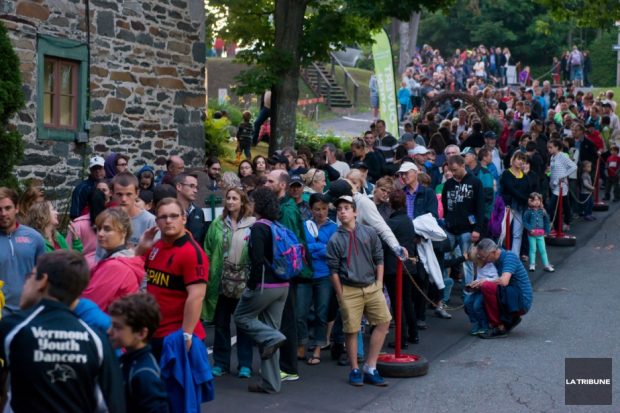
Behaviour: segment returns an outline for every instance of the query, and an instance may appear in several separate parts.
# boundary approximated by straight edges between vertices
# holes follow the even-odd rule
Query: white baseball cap
[[[409,172],[409,171],[413,170],[417,172],[419,172],[419,170],[417,166],[412,162],[404,162],[401,166],[399,170],[398,169],[397,174]]]
[[[99,166],[104,167],[105,163],[105,161],[103,157],[99,156],[95,156],[91,158],[89,164],[89,169],[95,167],[95,166]]]
[[[411,149],[408,153],[411,155],[423,155],[428,153],[429,152],[427,148],[426,147],[421,145],[417,145],[415,148]]]

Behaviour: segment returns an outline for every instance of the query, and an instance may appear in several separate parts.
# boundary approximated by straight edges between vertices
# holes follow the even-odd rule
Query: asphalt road
[[[530,273],[535,290],[533,307],[507,339],[483,340],[468,336],[469,323],[462,310],[456,311],[452,320],[441,320],[428,313],[429,330],[420,332],[421,344],[409,346],[408,352],[420,354],[429,359],[431,366],[428,376],[408,379],[391,379],[388,388],[371,387],[354,388],[346,383],[348,368],[338,366],[329,359],[329,353],[324,352],[321,366],[300,365],[300,381],[283,383],[282,393],[275,395],[252,394],[247,392],[248,381],[228,375],[216,379],[216,400],[203,406],[204,412],[247,412],[249,407],[252,411],[322,412],[614,412],[620,411],[620,392],[617,382],[613,382],[613,406],[565,406],[564,401],[564,370],[566,357],[613,357],[620,354],[620,331],[617,320],[620,307],[618,303],[620,255],[620,211],[615,203],[609,212],[597,212],[598,222],[575,222],[572,233],[578,236],[577,246],[570,248],[548,247],[549,256],[557,271],[552,274]],[[459,294],[455,291],[452,297],[452,306],[460,303]],[[618,361],[614,360],[614,378],[620,377]],[[258,356],[254,366],[258,368]]]

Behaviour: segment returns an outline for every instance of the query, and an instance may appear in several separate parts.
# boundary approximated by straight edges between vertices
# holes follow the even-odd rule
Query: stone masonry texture
[[[74,185],[86,177],[88,158],[95,154],[104,156],[112,152],[124,153],[130,157],[130,171],[137,172],[145,163],[161,170],[168,155],[177,154],[183,157],[187,165],[198,165],[204,157],[204,135],[202,122],[205,105],[204,4],[201,0],[89,0],[90,12],[90,121],[89,142],[85,144],[37,139],[37,110],[39,99],[37,68],[42,62],[37,61],[37,35],[45,35],[87,44],[85,2],[76,0],[0,0],[0,19],[7,28],[13,45],[20,59],[23,87],[27,104],[12,122],[23,135],[26,156],[16,172],[19,179],[36,178],[44,179],[46,195],[66,204]]]

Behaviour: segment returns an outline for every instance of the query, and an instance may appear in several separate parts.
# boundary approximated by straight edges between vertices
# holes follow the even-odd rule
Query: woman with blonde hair
[[[380,179],[376,182],[373,194],[373,200],[376,206],[378,211],[387,223],[387,221],[393,211],[392,210],[389,201],[389,197],[390,193],[396,189],[394,179],[386,176]]]
[[[41,234],[45,241],[45,252],[49,252],[60,249],[66,250],[70,249],[65,239],[61,233],[57,231],[59,223],[58,218],[58,212],[54,207],[51,202],[47,201],[34,203],[26,212],[25,220],[25,224],[35,229]],[[80,252],[84,249],[81,241],[70,223],[67,230],[73,235],[71,249]]]
[[[210,224],[203,247],[209,258],[209,280],[202,315],[203,319],[215,322],[214,346],[213,350],[214,364],[212,371],[215,376],[220,376],[230,371],[231,341],[230,322],[248,280],[250,267],[248,248],[250,229],[256,220],[253,216],[248,196],[241,187],[231,187],[226,191],[223,212]],[[253,341],[241,331],[237,331],[238,378],[247,378],[251,377]]]
[[[304,201],[308,202],[309,198],[312,193],[323,193],[326,185],[326,180],[325,173],[322,169],[312,168],[307,173],[300,175],[305,184],[304,191],[302,198]]]
[[[97,230],[97,244],[105,253],[104,257],[91,269],[91,278],[87,287],[82,293],[82,297],[89,299],[96,303],[102,310],[107,312],[109,305],[118,298],[138,292],[145,277],[144,258],[140,256],[135,256],[133,250],[127,247],[127,243],[132,233],[131,220],[126,212],[120,207],[115,207],[104,210],[96,218],[95,223]]]

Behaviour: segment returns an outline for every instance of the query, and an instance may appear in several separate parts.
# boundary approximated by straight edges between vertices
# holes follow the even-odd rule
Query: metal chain
[[[406,271],[407,275],[417,290],[418,290],[425,300],[435,308],[438,308],[439,306],[431,300],[417,283],[413,277],[404,264],[403,264],[402,268]],[[449,311],[456,311],[461,309],[464,308],[464,305],[461,305],[457,307],[443,307],[444,310]]]

